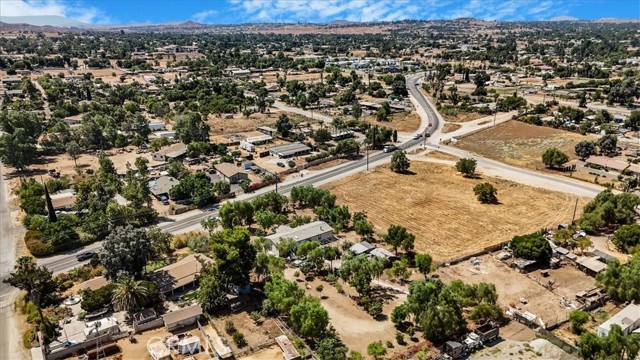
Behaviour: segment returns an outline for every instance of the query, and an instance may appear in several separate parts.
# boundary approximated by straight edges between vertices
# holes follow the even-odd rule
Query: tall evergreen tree
[[[48,191],[46,184],[44,186],[46,204],[47,208],[49,223],[53,223],[57,221],[57,216],[54,209],[51,198]]]

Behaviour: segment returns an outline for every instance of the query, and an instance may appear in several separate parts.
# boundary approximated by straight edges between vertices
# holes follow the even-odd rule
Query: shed
[[[386,260],[391,261],[398,259],[398,257],[394,254],[385,249],[380,247],[376,247],[376,248],[370,251],[369,254],[376,257]]]
[[[600,261],[595,257],[579,257],[576,261],[579,268],[586,273],[591,276],[595,276],[606,269],[607,265]]]
[[[157,341],[148,344],[147,349],[154,360],[171,360],[172,358],[170,351],[162,341]]]
[[[366,241],[362,241],[360,242],[355,244],[350,247],[350,251],[356,255],[364,254],[369,252],[375,248],[375,246],[370,243]]]
[[[189,325],[195,324],[197,320],[202,314],[202,308],[198,304],[180,309],[166,314],[162,316],[166,329],[170,331]]]
[[[196,353],[200,351],[201,347],[200,339],[195,336],[189,336],[191,337],[186,337],[180,340],[176,345],[176,349],[179,354],[192,354]]]
[[[608,264],[608,262],[616,259],[615,257],[598,249],[595,249],[591,252],[598,257],[598,260],[606,264]]]
[[[242,169],[237,166],[233,164],[222,162],[224,163],[216,164],[214,167],[219,175],[223,177],[227,181],[232,184],[240,182],[240,181],[248,179],[248,175]]]
[[[298,156],[307,154],[311,152],[311,148],[299,142],[295,142],[288,144],[282,145],[269,148],[269,152],[274,156],[281,158],[286,158],[294,156]]]
[[[525,272],[529,271],[531,267],[538,263],[534,260],[525,259],[521,258],[515,258],[513,262],[513,266],[521,272]]]
[[[301,356],[295,347],[286,335],[282,335],[275,338],[275,342],[276,341],[280,347],[283,353],[285,360],[296,360],[301,359]]]

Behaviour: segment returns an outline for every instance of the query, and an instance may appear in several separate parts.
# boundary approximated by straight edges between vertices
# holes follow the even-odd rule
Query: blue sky
[[[546,20],[556,18],[567,19],[640,18],[640,1],[636,0],[0,0],[0,16],[58,15],[89,23],[118,23],[123,24],[148,22],[159,23],[191,20],[211,24],[231,24],[253,22],[328,22],[334,20],[367,21],[389,21],[407,19],[452,19],[462,17],[473,17],[486,20]]]

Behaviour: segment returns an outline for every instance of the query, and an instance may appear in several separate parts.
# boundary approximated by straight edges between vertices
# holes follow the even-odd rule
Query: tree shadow
[[[19,171],[14,169],[12,172],[8,173],[5,174],[5,179],[9,180],[17,178],[32,176],[39,176],[48,174],[48,171],[44,169],[27,169]]]

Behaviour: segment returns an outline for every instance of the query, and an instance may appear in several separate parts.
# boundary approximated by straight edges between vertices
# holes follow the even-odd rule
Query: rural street
[[[21,359],[26,357],[26,350],[19,345],[20,339],[16,317],[13,307],[14,298],[18,294],[17,290],[5,284],[0,282],[0,359]],[[9,190],[4,177],[4,167],[0,162],[0,274],[0,280],[6,279],[15,264],[16,246],[9,202]]]
[[[583,182],[574,181],[564,177],[549,175],[512,166],[493,160],[453,147],[441,145],[438,142],[440,137],[445,135],[440,132],[442,117],[428,101],[424,95],[418,90],[418,81],[421,77],[421,73],[407,77],[408,90],[420,116],[427,119],[436,129],[431,131],[434,133],[427,143],[427,147],[462,158],[476,158],[479,168],[489,168],[493,174],[498,173],[502,178],[533,186],[570,193],[581,196],[593,197],[605,188],[596,185]]]

